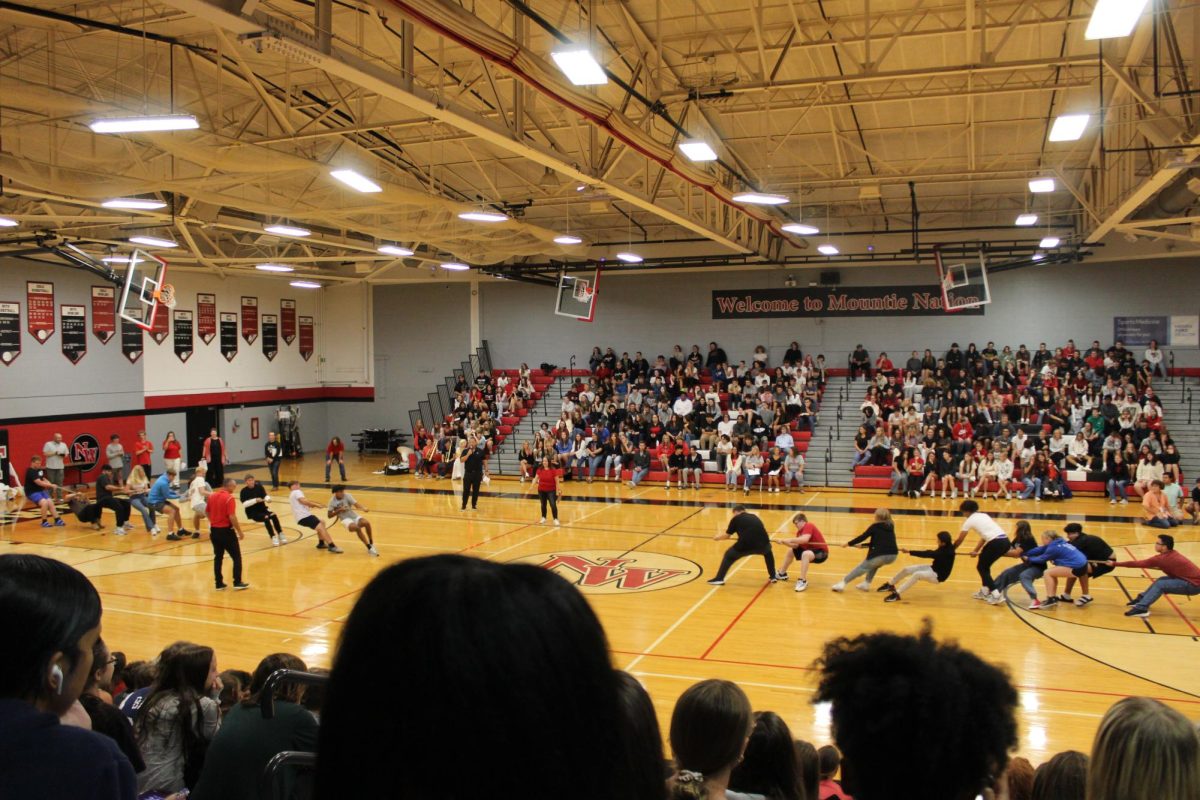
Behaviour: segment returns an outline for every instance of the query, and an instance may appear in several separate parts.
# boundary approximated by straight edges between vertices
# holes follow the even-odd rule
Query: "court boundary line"
[[[1162,596],[1168,603],[1176,613],[1192,631],[1193,637],[1200,636],[1200,630],[1195,625],[1182,611],[1169,594],[1164,593]],[[1158,578],[1152,578],[1147,570],[1143,567],[1138,567],[1144,577],[1152,581],[1151,583],[1155,582]],[[1132,551],[1128,545],[1121,545],[1126,552],[1131,558],[1131,560],[1137,560]]]

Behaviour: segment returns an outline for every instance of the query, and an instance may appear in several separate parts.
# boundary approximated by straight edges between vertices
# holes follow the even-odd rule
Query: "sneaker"
[[[166,540],[171,541],[178,541],[182,539],[182,537],[175,533],[170,533],[166,536]]]
[[[191,536],[191,532],[186,529],[181,528],[178,532],[179,538],[187,538]]]
[[[1085,606],[1093,602],[1093,598],[1088,595],[1083,595],[1078,599],[1074,601],[1076,606],[1081,607]]]
[[[714,586],[723,586],[726,582],[722,579],[714,579],[707,580],[706,584]]]
[[[777,578],[773,576],[772,576],[768,578],[769,582],[769,583],[774,584],[778,582]]]
[[[161,532],[159,528],[155,527],[150,530],[150,535],[154,538],[158,537]]]
[[[782,580],[788,580],[788,573],[781,571],[776,571],[776,578]]]
[[[271,537],[271,542],[273,547],[278,547],[282,544],[278,535]]]
[[[991,605],[999,605],[1006,602],[1006,598],[1000,591],[995,591],[988,596],[986,602]]]
[[[891,592],[895,591],[895,587],[891,583],[886,582],[876,589],[877,592]]]
[[[372,556],[377,557],[379,556],[379,552],[377,550],[374,545],[369,545],[367,548],[368,553]]]
[[[194,539],[198,539],[201,537],[201,533],[198,531],[191,533],[191,538]]]
[[[1028,606],[1028,610],[1040,610],[1049,606],[1049,602],[1044,603],[1034,598]]]
[[[243,590],[250,588],[250,584],[243,582],[234,582],[233,587],[234,591],[238,591]]]
[[[1055,597],[1057,601],[1065,603],[1073,603],[1073,598],[1068,594],[1060,594]]]
[[[556,526],[560,526],[560,523],[558,519],[554,519],[553,521],[553,525]]]
[[[986,600],[990,593],[986,588],[982,588],[972,595],[972,599],[982,600]]]
[[[227,585],[223,584],[219,584],[215,586],[215,590],[218,591],[222,591],[226,589],[227,589]]]
[[[545,516],[539,519],[539,524],[545,524],[546,520]]]
[[[1115,498],[1111,498],[1109,502],[1109,503],[1113,505],[1117,504],[1117,500]]]
[[[65,527],[65,522],[61,518],[57,518],[53,523],[54,527]]]
[[[860,591],[869,592],[871,588],[870,583],[864,581],[854,587]]]
[[[331,544],[328,548],[328,552],[335,554],[340,554],[344,552],[340,547]]]
[[[900,601],[901,596],[897,591],[891,590],[888,596],[884,598],[884,602],[892,603]]]
[[[842,581],[840,581],[831,586],[831,590],[835,592],[843,592],[845,588],[845,583]]]
[[[1145,618],[1150,616],[1150,610],[1139,606],[1133,606],[1125,612],[1124,616],[1129,617],[1134,617]]]
[[[128,531],[123,527],[118,527],[113,530],[114,535],[119,536],[123,536],[127,535]]]
[[[795,592],[803,592],[808,588],[808,584],[806,580],[802,579],[798,579],[795,585]]]
[[[322,541],[318,541],[316,545],[316,549],[326,549],[327,547],[326,543]]]
[[[1128,499],[1124,498],[1123,497],[1120,501],[1120,505],[1124,505],[1128,504]]]
[[[43,528],[49,528],[53,527],[52,523],[47,520],[43,520],[41,524],[42,529]]]
[[[1138,606],[1140,598],[1135,598],[1128,601],[1125,605],[1128,606]]]

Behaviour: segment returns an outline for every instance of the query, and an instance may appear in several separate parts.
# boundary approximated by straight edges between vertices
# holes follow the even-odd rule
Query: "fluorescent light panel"
[[[1095,6],[1085,34],[1085,39],[1092,40],[1123,37],[1130,35],[1147,4],[1147,0],[1098,0]]]
[[[105,263],[118,263],[122,264],[129,263],[131,259],[129,256],[123,256],[111,255],[102,257],[101,261]]]
[[[294,237],[306,237],[311,235],[311,231],[300,227],[282,224],[271,224],[263,227],[266,232],[281,236]]]
[[[697,162],[714,161],[718,159],[718,155],[715,151],[706,141],[697,139],[683,141],[678,148],[692,161]]]
[[[815,226],[799,223],[790,223],[782,226],[782,230],[786,232],[804,236],[819,234],[819,229]]]
[[[458,262],[445,262],[440,264],[441,268],[450,271],[465,271],[470,269],[469,265]]]
[[[1037,252],[1031,257],[1033,261],[1039,261],[1045,259],[1045,254]]]
[[[92,121],[89,126],[93,132],[103,134],[171,131],[196,129],[200,126],[194,115],[153,115],[151,116],[99,119]]]
[[[1014,225],[1026,227],[1035,225],[1038,220],[1038,215],[1030,213],[1025,213],[1018,215]]]
[[[602,67],[590,51],[584,48],[575,48],[567,50],[552,51],[551,57],[559,68],[573,84],[579,86],[602,85],[608,83],[608,78]]]
[[[103,202],[101,207],[112,209],[145,210],[155,210],[165,208],[167,204],[161,201],[149,199],[131,198],[115,198]]]
[[[1028,185],[1031,193],[1047,193],[1055,191],[1056,185],[1054,178],[1037,178],[1029,181]]]
[[[406,257],[411,256],[415,253],[411,250],[397,245],[383,245],[378,248],[378,253],[400,257]]]
[[[626,251],[627,252],[620,252],[616,254],[616,258],[626,263],[640,263],[644,261],[643,257],[635,253]]]
[[[831,256],[839,254],[839,250],[834,244],[823,244],[818,246],[818,251],[824,255]]]
[[[758,205],[779,205],[789,203],[789,198],[785,196],[754,192],[745,192],[734,195],[732,199],[735,202]]]
[[[1050,249],[1058,247],[1060,243],[1060,238],[1052,236],[1047,236],[1040,241],[1039,246],[1045,249]]]
[[[561,245],[576,245],[582,243],[582,238],[574,235],[559,235],[554,238],[554,242]]]
[[[135,236],[128,239],[129,243],[144,245],[148,247],[163,248],[175,248],[179,245],[174,241],[151,236]]]
[[[313,289],[317,289],[322,288],[322,284],[304,280],[293,280],[289,285],[296,288]]]
[[[492,223],[502,222],[508,220],[508,216],[499,212],[479,211],[469,211],[459,213],[458,217],[463,220],[479,222]]]
[[[255,266],[256,269],[261,271],[283,273],[289,273],[294,271],[293,267],[286,265],[270,263],[262,263]]]
[[[16,220],[11,218],[0,216],[0,227],[15,227],[19,225],[19,222]]]
[[[1066,114],[1058,116],[1053,125],[1048,138],[1052,142],[1076,141],[1080,139],[1090,119],[1089,114]]]
[[[362,193],[375,193],[382,192],[382,187],[370,179],[351,169],[338,169],[330,172],[331,176],[353,189]]]

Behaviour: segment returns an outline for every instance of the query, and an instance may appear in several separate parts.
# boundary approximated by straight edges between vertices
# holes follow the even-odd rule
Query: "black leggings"
[[[254,521],[263,523],[266,529],[268,536],[282,536],[282,528],[278,517],[273,511],[263,511],[253,515],[247,514],[250,519]]]
[[[558,520],[557,491],[538,491],[541,511],[541,518],[546,518],[547,504],[549,504],[553,519]]]
[[[983,586],[990,591],[995,591],[997,587],[991,575],[991,568],[993,564],[1007,553],[1012,547],[1006,536],[989,541],[978,555],[977,568]]]
[[[472,508],[476,508],[483,475],[482,473],[466,473],[463,477],[462,502],[462,508],[466,509],[469,498]]]

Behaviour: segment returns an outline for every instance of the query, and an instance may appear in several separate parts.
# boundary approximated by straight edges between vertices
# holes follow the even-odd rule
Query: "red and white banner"
[[[295,339],[297,330],[296,303],[294,300],[286,299],[282,299],[280,309],[280,336],[287,345],[291,345]]]
[[[201,341],[206,345],[214,339],[217,333],[217,318],[216,295],[209,293],[197,293],[196,332]]]
[[[299,350],[300,354],[305,361],[308,361],[314,352],[314,324],[313,317],[309,316],[299,316]]]
[[[29,332],[39,344],[44,343],[52,337],[55,331],[54,283],[27,281],[27,328]]]
[[[161,345],[170,334],[171,315],[170,310],[165,306],[159,305],[154,310],[154,321],[149,333],[155,343]]]
[[[91,290],[92,310],[92,332],[102,344],[107,344],[116,333],[115,298],[115,288],[110,286],[92,286]]]
[[[258,297],[241,296],[241,331],[243,339],[249,344],[253,344],[258,339],[259,323]]]

